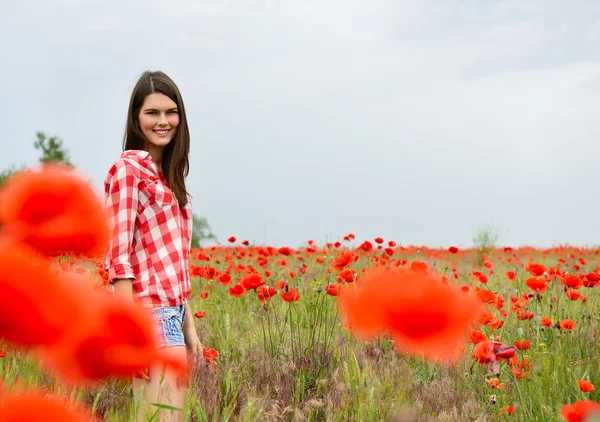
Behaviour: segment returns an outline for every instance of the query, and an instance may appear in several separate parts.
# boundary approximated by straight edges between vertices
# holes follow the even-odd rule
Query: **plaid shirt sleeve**
[[[105,185],[106,207],[111,218],[112,230],[106,263],[108,269],[109,281],[126,278],[135,279],[135,274],[130,260],[138,205],[138,178],[135,173],[135,168],[125,160],[119,160],[113,166],[110,171]]]

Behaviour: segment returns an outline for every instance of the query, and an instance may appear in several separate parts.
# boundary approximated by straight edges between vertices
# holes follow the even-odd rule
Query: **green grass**
[[[219,351],[218,370],[205,366],[194,374],[185,409],[186,421],[221,421],[298,420],[321,421],[437,420],[442,421],[503,420],[498,414],[503,405],[516,406],[511,419],[521,421],[543,421],[560,420],[560,409],[564,404],[586,399],[599,400],[598,391],[582,393],[577,380],[586,379],[600,387],[598,328],[599,306],[598,288],[580,288],[588,302],[568,300],[560,282],[554,279],[545,294],[531,299],[527,309],[535,315],[531,320],[518,320],[513,311],[503,318],[495,308],[492,313],[505,320],[503,327],[493,332],[487,326],[481,329],[490,339],[498,335],[503,343],[511,344],[516,340],[531,340],[531,349],[517,352],[519,359],[529,358],[532,372],[523,379],[517,379],[503,362],[499,379],[506,385],[502,391],[486,385],[487,367],[474,363],[470,356],[474,345],[467,345],[463,362],[448,368],[399,354],[387,337],[369,342],[357,342],[344,328],[337,313],[336,299],[322,292],[326,284],[336,279],[326,271],[327,259],[323,265],[314,263],[315,256],[335,257],[336,251],[327,251],[309,256],[304,252],[288,258],[288,266],[283,267],[275,263],[281,256],[269,258],[269,286],[284,278],[302,294],[297,303],[286,303],[278,295],[266,304],[259,303],[254,290],[237,299],[227,291],[241,276],[232,274],[233,282],[227,287],[199,277],[193,279],[192,310],[206,310],[206,318],[196,320],[201,342]],[[135,411],[128,382],[107,381],[93,388],[70,389],[40,370],[36,362],[25,353],[1,344],[10,353],[0,361],[0,377],[8,388],[16,384],[40,386],[73,401],[83,403],[98,416],[108,421],[131,421]],[[594,250],[558,250],[547,253],[525,250],[508,264],[501,250],[486,258],[494,263],[495,272],[485,286],[504,298],[504,308],[510,311],[511,297],[531,292],[524,284],[526,277],[523,267],[530,259],[553,267],[561,257],[572,267],[580,256],[586,261],[581,270],[590,273],[600,262]],[[456,265],[460,283],[482,286],[469,276],[481,257],[476,251],[457,258],[442,251],[424,251],[417,257],[438,270]],[[578,326],[572,333],[542,326],[538,323],[543,316],[551,318],[553,323],[565,318],[573,319]],[[228,266],[223,250],[204,250],[213,260],[196,265],[211,265],[222,271]],[[357,270],[372,265],[370,252],[352,266]],[[256,256],[230,259],[236,264],[256,265]],[[504,272],[518,268],[519,280],[513,283],[505,279]],[[411,261],[415,256],[412,250],[393,258]],[[304,262],[310,264],[305,275],[296,270]],[[210,291],[207,299],[199,299],[200,291]],[[286,277],[291,269],[297,273],[296,279]]]

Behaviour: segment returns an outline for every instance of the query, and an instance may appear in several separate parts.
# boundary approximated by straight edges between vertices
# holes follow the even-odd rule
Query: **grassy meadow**
[[[311,242],[298,249],[243,245],[232,238],[228,245],[193,250],[190,270],[193,276],[192,308],[196,314],[196,326],[203,345],[218,351],[218,357],[199,366],[193,374],[185,411],[187,421],[492,421],[496,420],[537,421],[561,420],[562,406],[582,400],[598,401],[598,391],[579,386],[582,380],[600,386],[598,327],[599,306],[598,277],[600,249],[561,247],[545,250],[526,248],[504,248],[447,250],[400,246],[379,238],[358,245],[347,240],[319,247]],[[382,266],[414,268],[437,274],[467,290],[476,292],[486,307],[467,339],[462,359],[449,365],[440,365],[398,350],[392,337],[384,335],[366,340],[357,338],[347,329],[337,304],[339,294],[360,284],[364,271]],[[105,421],[134,421],[130,383],[111,379],[91,387],[70,388],[51,375],[43,372],[29,353],[0,341],[0,377],[6,387],[33,385],[85,406],[95,415]],[[513,359],[501,360],[496,368],[472,358],[476,342],[490,339],[515,348]],[[93,274],[102,289],[106,277],[98,262],[63,256],[60,266]],[[260,287],[245,289],[240,281],[249,271],[260,274]],[[353,259],[342,267],[335,262],[345,252],[351,252]]]

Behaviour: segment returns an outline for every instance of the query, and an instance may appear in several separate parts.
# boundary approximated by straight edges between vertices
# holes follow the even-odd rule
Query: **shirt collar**
[[[127,150],[122,153],[121,158],[137,158],[137,160],[145,162],[145,167],[152,171],[154,173],[158,175],[160,174],[160,170],[157,164],[153,161],[151,156],[149,152],[144,150]]]

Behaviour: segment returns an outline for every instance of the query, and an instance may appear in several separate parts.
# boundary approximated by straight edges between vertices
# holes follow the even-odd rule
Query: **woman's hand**
[[[194,322],[193,315],[190,308],[189,303],[184,304],[186,310],[184,323],[182,329],[184,336],[186,346],[195,365],[203,358],[203,347],[199,339]]]

